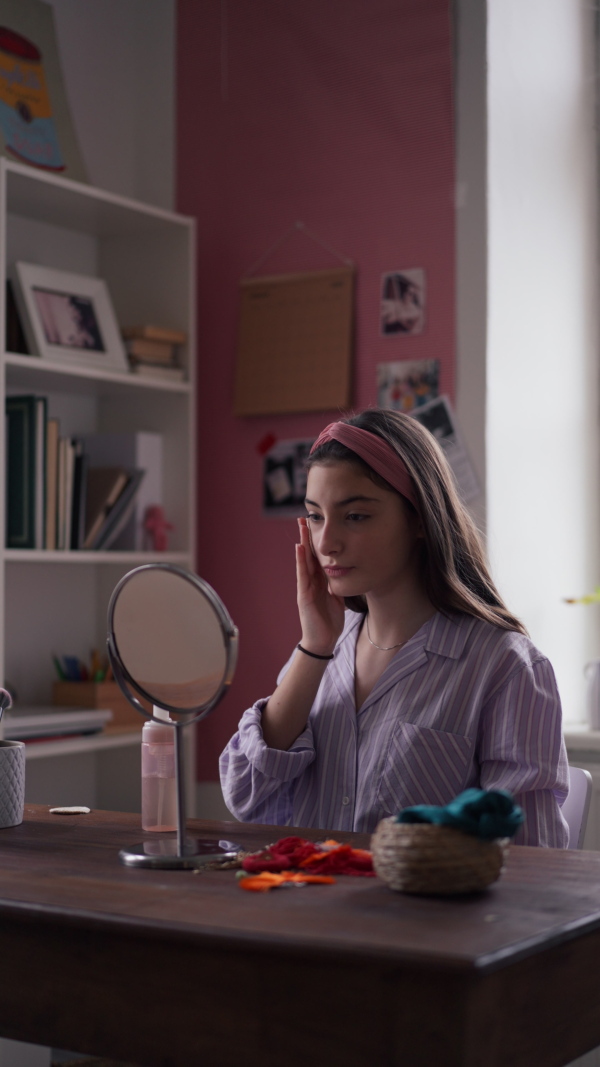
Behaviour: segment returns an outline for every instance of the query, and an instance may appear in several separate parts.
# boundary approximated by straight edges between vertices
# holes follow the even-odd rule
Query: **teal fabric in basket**
[[[514,836],[524,819],[522,809],[514,801],[510,794],[501,790],[485,790],[470,788],[461,793],[445,806],[418,805],[404,809],[398,814],[395,821],[402,823],[431,823],[451,827],[487,840]]]

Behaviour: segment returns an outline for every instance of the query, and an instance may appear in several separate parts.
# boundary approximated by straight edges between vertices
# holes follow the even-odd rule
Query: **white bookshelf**
[[[168,553],[17,550],[5,548],[5,435],[0,435],[0,677],[16,689],[20,703],[49,705],[53,678],[52,654],[71,654],[88,661],[91,648],[105,649],[107,604],[116,582],[133,567],[155,559],[195,569],[196,456],[195,441],[195,220],[2,159],[0,163],[0,406],[4,410],[6,395],[29,393],[47,396],[48,416],[60,418],[61,434],[72,436],[101,432],[153,431],[163,436],[163,501],[168,521],[172,523]],[[186,331],[189,340],[180,352],[187,380],[169,383],[83,365],[71,365],[5,351],[5,282],[17,260],[70,272],[101,277],[106,282],[120,326],[153,323]],[[102,736],[73,744],[59,754],[75,761],[96,748],[104,757],[132,746],[133,740],[110,741]],[[28,762],[59,758],[49,741],[29,750]],[[193,744],[188,737],[188,796],[191,811],[193,795]]]

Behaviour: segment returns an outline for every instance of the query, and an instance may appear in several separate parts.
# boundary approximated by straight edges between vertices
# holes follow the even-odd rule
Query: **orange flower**
[[[322,852],[316,852],[309,856],[299,864],[300,868],[312,867],[321,873],[329,873],[359,876],[374,876],[371,851],[361,849],[354,849],[347,845],[340,845],[336,848]]]
[[[285,883],[314,884],[335,884],[335,878],[324,876],[287,872],[276,873],[265,871],[260,874],[250,876],[240,879],[240,884],[242,888],[250,891],[265,892],[277,887]]]

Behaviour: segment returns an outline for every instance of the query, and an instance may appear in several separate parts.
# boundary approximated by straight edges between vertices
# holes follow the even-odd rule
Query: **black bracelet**
[[[299,643],[298,643],[297,647],[300,651],[309,656],[316,659],[321,660],[330,660],[334,658],[334,653],[327,655],[321,655],[311,652],[306,649]]]

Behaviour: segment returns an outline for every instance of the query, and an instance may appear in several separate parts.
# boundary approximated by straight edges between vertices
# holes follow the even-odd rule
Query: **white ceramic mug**
[[[25,743],[18,741],[0,740],[0,829],[18,825],[23,821],[25,789]]]

